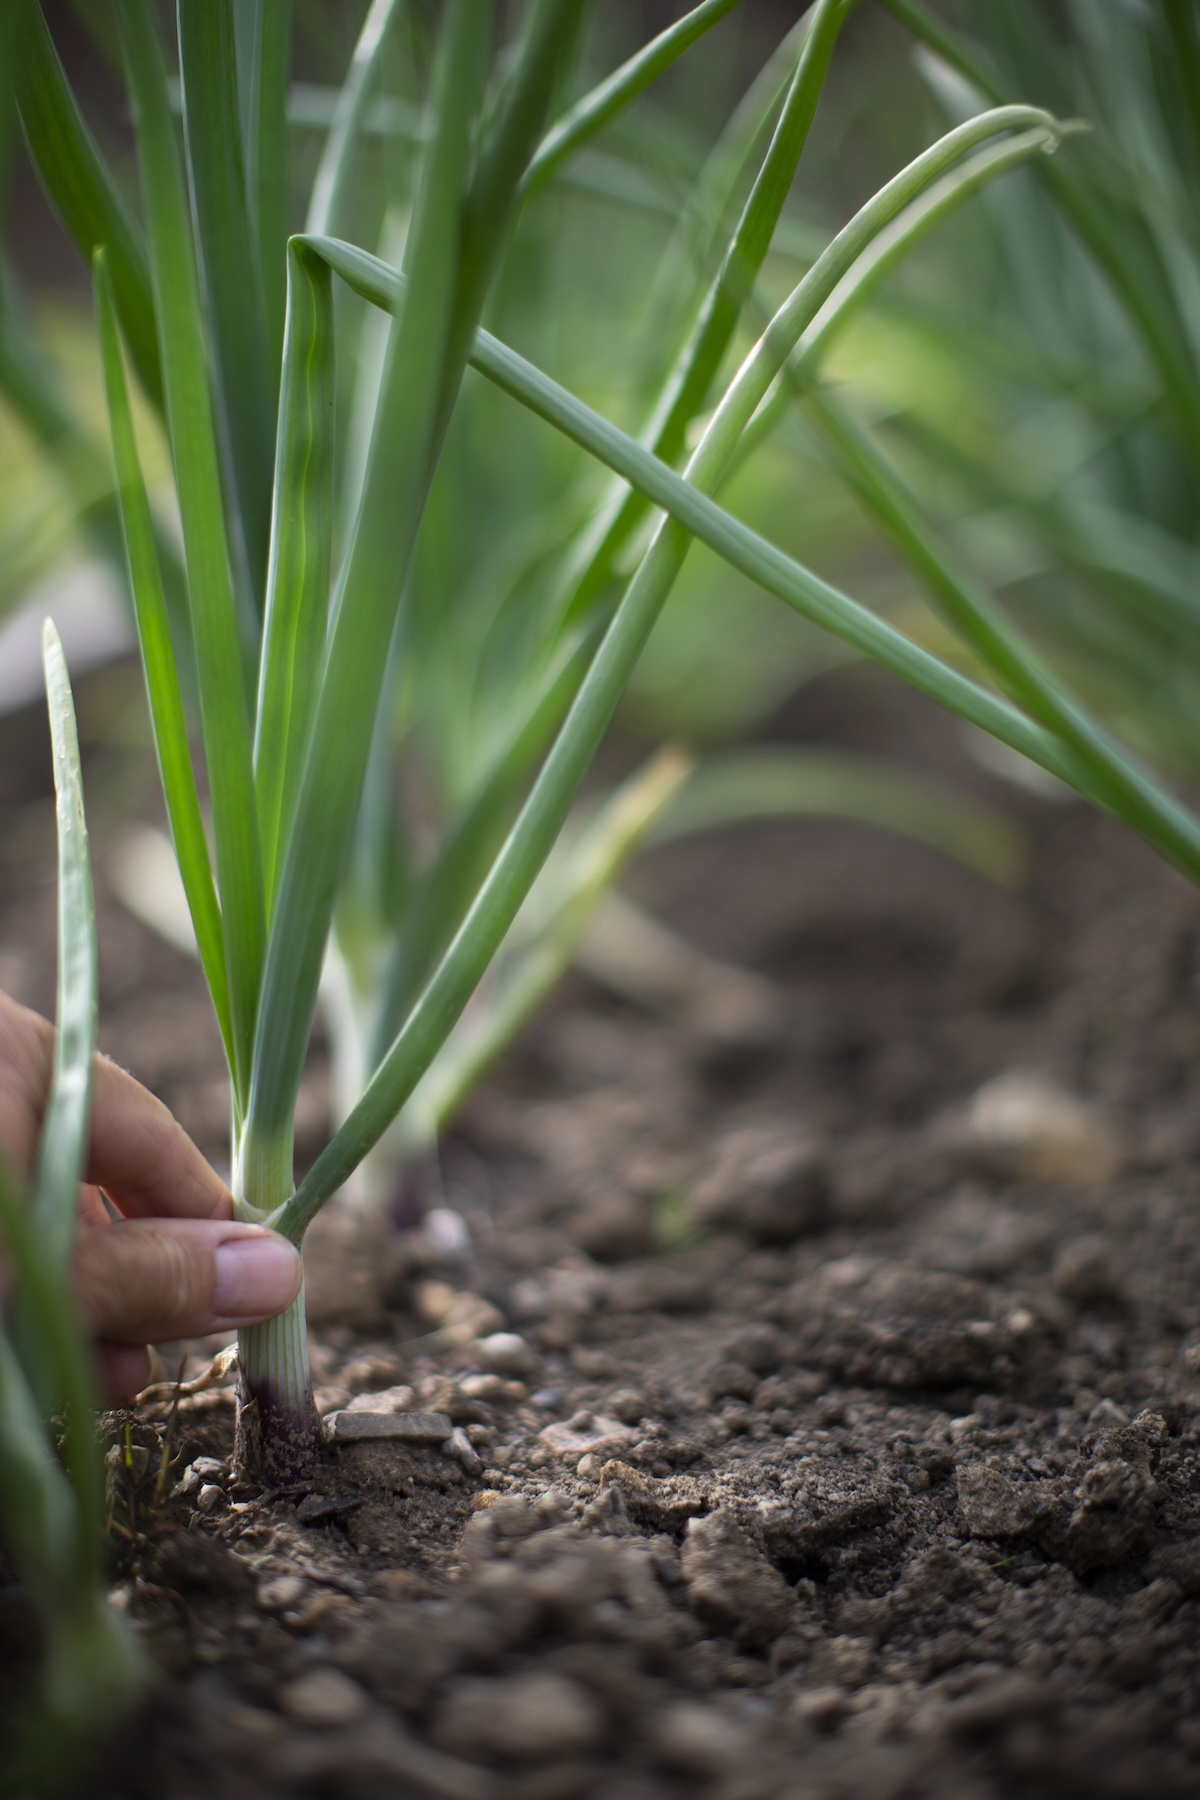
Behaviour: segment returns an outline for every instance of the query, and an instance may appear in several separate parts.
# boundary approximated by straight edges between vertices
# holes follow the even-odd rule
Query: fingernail
[[[273,1316],[290,1304],[298,1289],[300,1270],[298,1253],[292,1244],[274,1232],[231,1237],[222,1242],[215,1252],[217,1272],[214,1312],[225,1326],[253,1323]]]

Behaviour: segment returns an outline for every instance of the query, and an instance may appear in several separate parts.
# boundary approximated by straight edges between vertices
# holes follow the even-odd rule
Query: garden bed
[[[1200,901],[1129,834],[1075,804],[1037,805],[991,785],[988,795],[1027,819],[1035,856],[1026,891],[1010,896],[902,841],[834,825],[753,829],[656,853],[631,886],[691,940],[770,982],[778,1012],[753,1027],[653,1018],[576,977],[465,1110],[436,1170],[418,1171],[399,1209],[453,1208],[471,1233],[396,1231],[340,1294],[315,1278],[313,1362],[324,1412],[391,1414],[398,1437],[349,1440],[333,1452],[318,1493],[265,1495],[231,1480],[232,1396],[221,1387],[134,1416],[113,1476],[120,1602],[143,1621],[164,1676],[98,1796],[429,1796],[431,1800],[716,1800],[1194,1794],[1200,1761],[1200,1222],[1194,1082],[1200,1045]],[[101,912],[101,1044],[163,1096],[215,1161],[226,1158],[222,1056],[199,973],[104,897],[126,779],[110,751],[90,771]],[[6,803],[16,807],[0,889],[0,979],[24,1001],[53,1004],[50,808],[8,761]],[[949,721],[871,677],[822,683],[795,713],[806,735],[904,754],[979,785]],[[311,1156],[326,1127],[320,1046],[306,1086],[301,1149]],[[20,1609],[0,1588],[0,1653],[11,1677],[24,1657]],[[407,1414],[448,1418],[451,1447]],[[173,1495],[153,1498],[166,1438]]]

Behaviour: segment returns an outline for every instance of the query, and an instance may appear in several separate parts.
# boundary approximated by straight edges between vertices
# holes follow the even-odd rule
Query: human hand
[[[151,1373],[147,1344],[200,1335],[256,1323],[283,1310],[298,1293],[301,1277],[300,1255],[286,1239],[262,1227],[232,1221],[232,1195],[166,1108],[129,1075],[104,1058],[97,1058],[86,1184],[80,1191],[80,1224],[73,1255],[73,1283],[82,1319],[96,1341],[102,1385],[111,1404],[129,1398],[147,1384]],[[0,992],[0,1155],[22,1183],[31,1176],[52,1073],[53,1028],[43,1019]],[[124,1217],[112,1223],[101,1199],[100,1188]]]

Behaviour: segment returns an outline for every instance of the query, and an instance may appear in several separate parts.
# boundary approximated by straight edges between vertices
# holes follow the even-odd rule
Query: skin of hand
[[[276,1315],[294,1300],[301,1283],[300,1255],[285,1238],[262,1227],[233,1221],[230,1192],[164,1105],[114,1063],[97,1057],[90,1139],[73,1261],[73,1281],[81,1316],[96,1342],[101,1383],[108,1402],[115,1405],[137,1393],[151,1378],[147,1345],[246,1326]],[[22,1184],[32,1173],[52,1072],[53,1029],[45,1020],[0,992],[0,1156]],[[101,1198],[100,1189],[122,1217],[112,1222]]]

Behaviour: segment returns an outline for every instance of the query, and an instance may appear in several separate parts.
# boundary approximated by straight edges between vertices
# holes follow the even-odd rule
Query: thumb
[[[302,1271],[299,1253],[289,1241],[264,1227],[217,1220],[138,1219],[80,1232],[74,1251],[74,1286],[83,1318],[93,1335],[116,1343],[137,1344],[198,1336],[260,1322],[283,1310],[299,1292]]]

